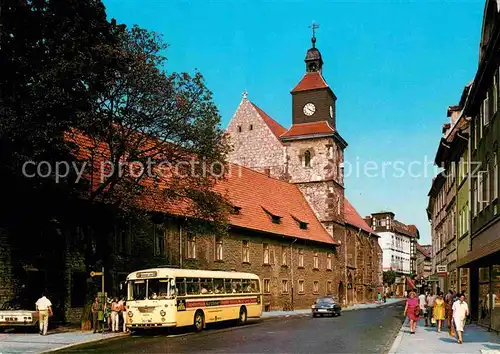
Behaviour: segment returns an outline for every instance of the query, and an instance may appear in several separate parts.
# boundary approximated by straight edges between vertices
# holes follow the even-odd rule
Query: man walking
[[[429,294],[426,299],[426,303],[427,315],[425,319],[425,326],[428,326],[429,321],[432,328],[435,325],[432,323],[433,313],[434,301],[435,303],[436,295],[435,297],[432,291]]]
[[[118,303],[118,299],[119,298],[115,297],[111,305],[111,318],[112,332],[118,332],[119,330],[119,317],[120,307]]]
[[[458,335],[458,343],[461,344],[463,343],[463,334],[466,318],[469,314],[469,309],[468,305],[465,301],[465,295],[461,293],[458,300],[454,302],[452,309],[453,311],[453,318],[455,325],[456,331]]]
[[[93,327],[94,331],[93,332],[95,333],[101,329],[101,323],[99,320],[99,304],[98,297],[96,296],[91,309],[92,313]]]
[[[38,299],[36,303],[36,310],[38,311],[40,335],[47,335],[49,316],[52,316],[52,304],[48,298],[46,297],[44,293],[43,292],[41,298]]]

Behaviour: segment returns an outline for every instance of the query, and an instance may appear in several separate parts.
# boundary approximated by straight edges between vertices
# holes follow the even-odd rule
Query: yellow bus
[[[260,280],[257,275],[249,273],[167,268],[155,268],[136,271],[127,276],[127,326],[130,330],[147,328],[192,326],[198,333],[209,323],[231,320],[237,320],[240,325],[246,323],[248,318],[260,318],[262,311],[262,297]]]

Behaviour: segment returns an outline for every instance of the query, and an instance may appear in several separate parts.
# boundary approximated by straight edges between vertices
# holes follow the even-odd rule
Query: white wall
[[[411,243],[410,237],[392,232],[379,232],[379,245],[381,246],[383,253],[383,267],[384,271],[392,268],[394,270],[406,274],[410,274],[410,253]]]

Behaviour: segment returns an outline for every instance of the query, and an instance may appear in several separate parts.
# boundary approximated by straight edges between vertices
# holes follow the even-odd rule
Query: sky
[[[104,0],[108,16],[129,26],[134,25],[160,33],[169,46],[165,53],[168,58],[165,69],[169,72],[193,72],[197,69],[203,74],[226,127],[239,104],[244,90],[248,90],[248,98],[286,128],[291,125],[291,90],[301,79],[305,71],[304,57],[311,44],[311,31],[309,27],[313,21],[318,24],[316,46],[321,52],[324,60],[323,75],[337,97],[337,130],[349,144],[345,153],[345,180],[346,196],[362,216],[383,210],[393,211],[399,221],[419,227],[421,244],[430,243],[430,227],[426,212],[432,177],[439,171],[433,165],[443,124],[447,122],[447,106],[458,104],[463,88],[474,78],[478,64],[478,54],[483,12],[485,1],[282,1],[204,0],[200,1],[154,0]]]

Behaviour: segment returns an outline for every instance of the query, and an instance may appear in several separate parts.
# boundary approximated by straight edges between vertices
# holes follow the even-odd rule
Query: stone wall
[[[181,235],[171,232],[166,234],[168,244],[173,245],[173,250],[178,250],[182,248],[182,267],[216,270],[250,272],[259,275],[264,287],[264,281],[269,280],[270,284],[268,293],[264,288],[264,309],[268,311],[273,310],[281,310],[292,305],[292,293],[294,308],[308,308],[318,296],[330,293],[338,295],[340,281],[343,279],[343,265],[342,258],[332,246],[301,241],[269,236],[252,232],[232,229],[230,233],[222,238],[223,255],[222,260],[216,260],[216,238],[212,235],[199,235],[195,236],[196,254],[196,259],[187,259],[188,236],[185,232]],[[243,241],[248,241],[249,262],[243,261]],[[264,244],[269,250],[269,263],[264,263]],[[329,253],[332,260],[332,270],[327,270],[327,259]],[[316,251],[318,255],[318,269],[314,269],[314,255]],[[299,253],[303,253],[304,266],[299,268]],[[288,291],[284,292],[282,288],[284,279],[287,281]],[[299,284],[303,281],[304,291],[299,291]],[[314,292],[314,282],[318,282],[318,291]],[[287,264],[282,264],[284,259]]]
[[[257,171],[264,172],[266,168],[270,168],[270,176],[277,178],[283,178],[284,168],[284,149],[281,143],[263,120],[254,106],[248,99],[244,98],[241,102],[227,128],[227,132],[232,150],[228,155],[228,161],[250,168]]]

